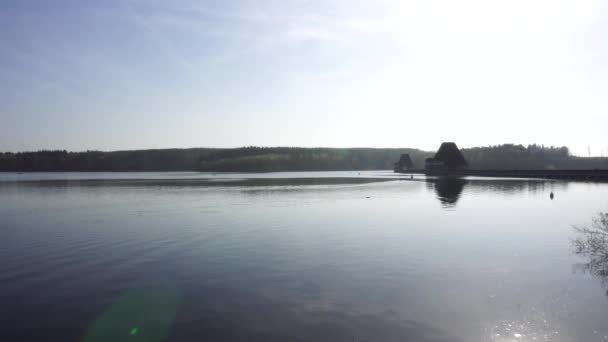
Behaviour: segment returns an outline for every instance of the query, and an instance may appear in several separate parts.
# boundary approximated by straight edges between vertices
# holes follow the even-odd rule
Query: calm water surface
[[[0,341],[512,341],[608,341],[608,299],[601,272],[589,272],[589,258],[573,253],[572,241],[579,234],[572,226],[589,225],[598,212],[608,212],[608,184],[505,179],[426,179],[421,176],[401,179],[389,172],[363,172],[234,174],[164,173],[0,173]]]

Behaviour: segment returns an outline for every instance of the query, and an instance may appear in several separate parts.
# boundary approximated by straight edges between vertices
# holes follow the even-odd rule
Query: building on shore
[[[427,158],[425,161],[425,170],[460,170],[467,169],[468,165],[466,160],[457,146],[454,142],[443,142],[433,158]]]
[[[402,154],[399,160],[399,161],[394,164],[394,171],[397,172],[406,172],[404,171],[410,170],[414,168],[414,165],[409,155],[410,154]]]
[[[444,169],[445,167],[444,168],[445,165],[443,161],[433,158],[435,157],[425,158],[425,169],[429,170],[433,170]]]

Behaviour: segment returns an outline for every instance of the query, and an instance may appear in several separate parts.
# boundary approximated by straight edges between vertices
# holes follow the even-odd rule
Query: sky
[[[457,0],[369,0],[257,0],[181,1],[140,0],[102,1],[62,0],[48,1],[6,0],[0,3],[0,152],[46,149],[89,150],[114,150],[156,148],[264,146],[381,147],[414,147],[434,151],[442,141],[454,141],[462,148],[506,143],[568,146],[575,155],[608,155],[608,0]]]

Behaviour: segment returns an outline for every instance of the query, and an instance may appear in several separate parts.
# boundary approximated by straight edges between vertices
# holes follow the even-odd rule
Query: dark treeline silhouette
[[[522,145],[506,144],[494,146],[469,148],[460,150],[469,164],[469,169],[477,169],[482,170],[487,169],[506,170],[510,169],[519,170],[554,169],[608,169],[608,158],[602,157],[579,157],[570,155],[568,148],[564,146],[563,147],[545,146],[533,144],[526,147]]]
[[[9,153],[0,153],[0,171],[201,171],[218,172],[225,171],[244,172],[350,170],[392,170],[395,162],[404,154],[409,154],[415,169],[423,169],[426,158],[432,157],[435,152],[406,148],[309,148],[287,147],[244,147],[231,149],[198,148],[186,149],[164,149],[104,152],[98,151],[75,152],[59,151],[48,151]],[[545,147],[538,145],[527,146],[507,144],[496,146],[470,148],[461,150],[471,169],[608,169],[608,158],[589,158],[572,156],[566,147]]]
[[[57,151],[46,151],[11,153],[0,153],[0,171],[208,171],[212,172],[227,171],[243,171],[241,172],[340,170],[357,170],[390,169],[395,160],[403,153],[411,153],[414,161],[421,165],[429,153],[414,149],[333,148],[246,147],[231,149],[218,149],[206,148],[143,150],[106,152],[94,151],[79,152]]]
[[[47,151],[12,153],[0,153],[0,171],[191,171],[196,169],[201,157],[213,152],[217,149],[195,148],[193,149],[171,149],[104,152],[96,151],[77,152],[57,151]]]
[[[221,150],[201,159],[198,170],[205,171],[306,171],[341,170],[371,170],[392,169],[394,163],[402,154],[406,153],[411,155],[414,163],[421,165],[428,152],[413,149],[361,148],[306,148],[288,147],[282,148],[246,147],[237,149]]]

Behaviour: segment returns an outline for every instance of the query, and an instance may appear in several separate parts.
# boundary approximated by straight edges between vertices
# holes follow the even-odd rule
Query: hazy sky
[[[381,0],[358,2],[353,0],[199,1],[17,1],[0,3],[0,151],[34,150],[43,148],[77,150],[182,147],[232,147],[241,145],[415,147],[434,150],[444,140],[456,141],[460,147],[507,143],[568,145],[577,154],[587,155],[588,144],[592,154],[608,153],[608,1],[602,0],[417,1]]]

